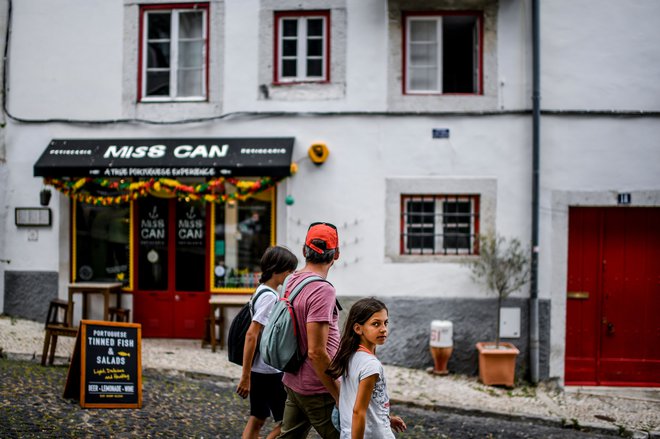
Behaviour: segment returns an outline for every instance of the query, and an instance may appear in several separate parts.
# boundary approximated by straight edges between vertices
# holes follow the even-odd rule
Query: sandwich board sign
[[[67,377],[63,398],[78,399],[82,408],[142,408],[141,333],[141,324],[103,321],[81,320],[79,329]]]

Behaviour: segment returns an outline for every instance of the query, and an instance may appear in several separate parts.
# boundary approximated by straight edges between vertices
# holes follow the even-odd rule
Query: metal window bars
[[[476,254],[478,247],[477,243],[479,222],[478,195],[402,195],[401,218],[401,254],[440,255],[463,255]]]

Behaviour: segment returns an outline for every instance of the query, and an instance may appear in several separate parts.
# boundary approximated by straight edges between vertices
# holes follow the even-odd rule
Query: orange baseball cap
[[[339,244],[337,229],[333,224],[322,222],[316,222],[311,224],[308,230],[305,244],[317,253],[323,254],[329,250],[338,249],[338,242]],[[325,244],[325,249],[323,249],[318,246],[313,244],[311,240],[322,240]]]

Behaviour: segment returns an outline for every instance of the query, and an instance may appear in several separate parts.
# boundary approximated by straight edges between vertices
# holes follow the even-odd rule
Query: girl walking
[[[266,419],[272,414],[276,426],[266,438],[272,439],[278,436],[280,432],[286,398],[286,394],[282,381],[282,372],[264,363],[259,354],[257,343],[263,327],[267,324],[273,306],[279,298],[276,290],[283,282],[286,277],[296,269],[298,261],[295,255],[284,247],[276,246],[267,249],[261,259],[260,264],[262,272],[255,294],[259,293],[263,289],[271,290],[260,295],[254,304],[254,315],[245,337],[242,372],[241,378],[236,391],[242,398],[250,397],[250,416],[242,435],[242,439],[257,439]]]
[[[407,427],[399,416],[390,416],[389,399],[382,365],[375,355],[377,346],[385,343],[388,333],[388,311],[384,303],[374,298],[366,298],[358,301],[351,307],[342,336],[339,349],[328,369],[327,374],[334,378],[341,377],[339,404],[340,422],[340,439],[394,439],[393,431],[404,431]]]

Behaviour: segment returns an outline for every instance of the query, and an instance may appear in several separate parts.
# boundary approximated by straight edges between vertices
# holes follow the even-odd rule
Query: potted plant
[[[476,344],[479,354],[479,378],[485,385],[504,385],[514,387],[515,369],[515,363],[519,350],[511,343],[500,342],[500,318],[502,301],[512,293],[518,290],[528,282],[530,271],[529,253],[524,250],[519,240],[514,238],[509,240],[501,236],[493,234],[481,235],[479,241],[480,245],[478,258],[469,262],[472,278],[486,286],[488,290],[497,296],[497,305],[496,336],[494,342],[480,342]]]

